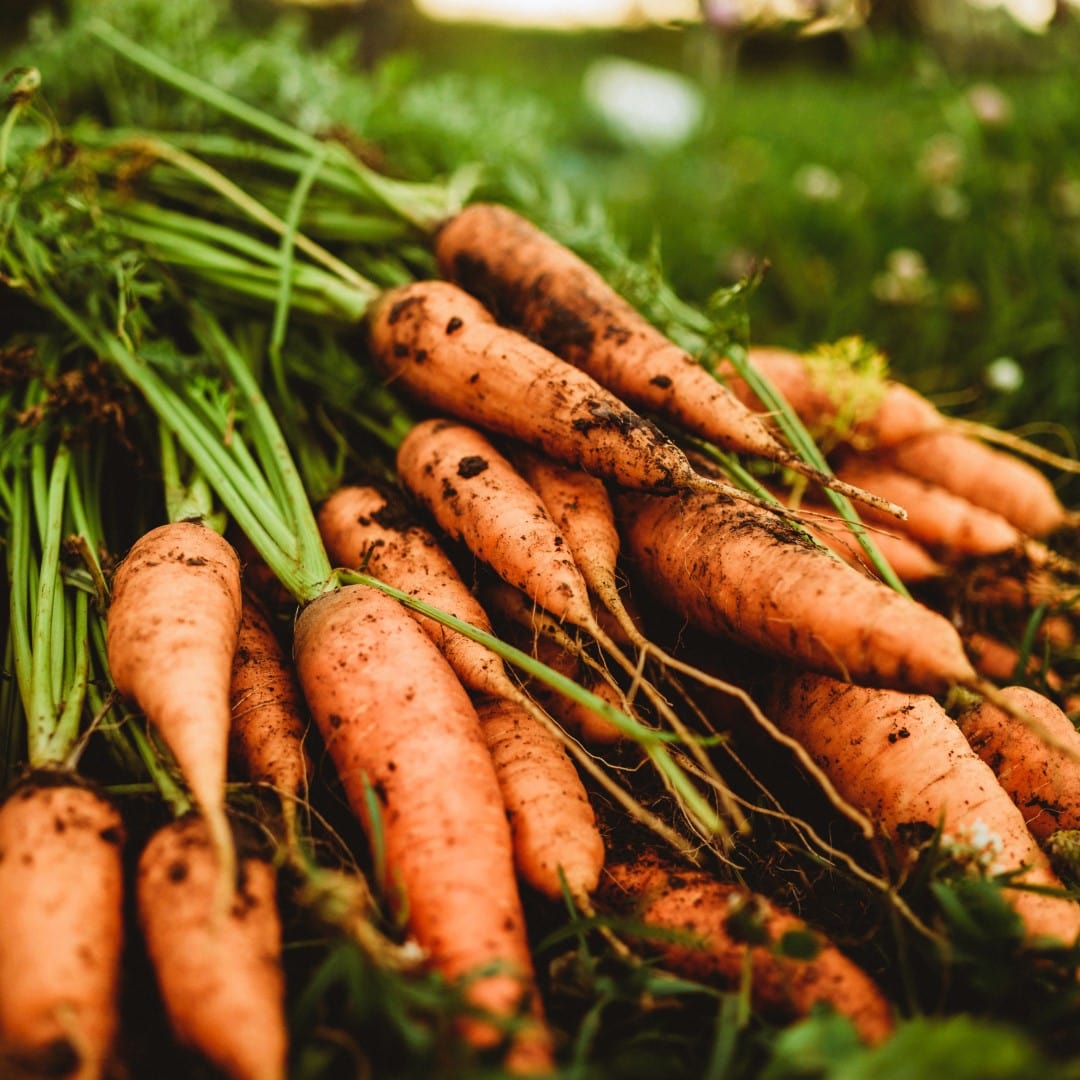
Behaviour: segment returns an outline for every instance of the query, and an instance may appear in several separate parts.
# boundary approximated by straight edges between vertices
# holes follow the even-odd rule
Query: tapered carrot
[[[682,451],[656,427],[583,372],[518,333],[498,325],[481,303],[450,282],[428,281],[405,285],[382,296],[369,317],[369,342],[376,361],[394,385],[405,389],[428,407],[494,433],[511,436],[625,486],[663,492],[712,483],[694,472]]]
[[[895,1027],[891,1006],[872,979],[838,949],[799,918],[740,886],[719,881],[705,871],[681,869],[647,854],[633,861],[616,863],[605,869],[601,894],[608,904],[653,929],[680,934],[679,938],[641,935],[642,945],[661,957],[664,964],[683,976],[735,990],[748,974],[753,1006],[774,1018],[790,1019],[807,1015],[815,1005],[826,1004],[848,1018],[866,1043],[877,1044],[887,1039]],[[785,940],[794,937],[813,944],[814,954],[802,959],[782,954]]]
[[[1001,450],[988,446],[963,432],[945,430],[931,432],[899,443],[890,449],[887,459],[902,470],[936,484],[986,509],[999,514],[1028,536],[1040,537],[1050,534],[1067,523],[1068,515],[1051,483],[1042,472],[1029,463]]]
[[[197,805],[206,818],[220,858],[223,896],[231,888],[235,857],[225,811],[225,787],[231,717],[230,694],[232,670],[242,609],[239,561],[234,549],[215,531],[197,522],[179,521],[156,527],[138,539],[115,572],[107,621],[108,662],[117,690],[134,700],[167,744]]]
[[[494,698],[479,703],[477,710],[483,732],[493,758],[513,836],[516,865],[525,881],[554,900],[562,896],[563,884],[576,901],[586,903],[598,884],[606,851],[587,792],[564,748],[532,714],[515,702]]]
[[[169,1021],[179,1041],[196,1049],[232,1080],[284,1080],[288,1043],[284,1008],[284,977],[281,965],[281,928],[277,905],[275,872],[267,861],[253,857],[241,858],[237,890],[224,920],[215,911],[218,874],[217,843],[202,817],[188,816],[169,823],[155,832],[140,855],[135,886],[139,921]]]
[[[1046,743],[1036,731],[986,702],[980,702],[962,712],[956,720],[972,747],[993,770],[1002,785],[1019,807],[1031,832],[1043,842],[1057,829],[1080,830],[1080,769],[1075,758],[1068,757]],[[1018,685],[1004,687],[1001,694],[1015,702],[1064,745],[1074,747],[1080,754],[1080,734],[1071,720],[1051,699],[1033,689]]]
[[[775,461],[859,500],[874,497],[820,473],[777,440],[764,423],[701,365],[662,334],[606,283],[595,269],[524,218],[504,206],[476,202],[443,224],[434,242],[441,273],[481,299],[504,322],[519,329],[583,371],[632,408],[656,413],[718,446]]]
[[[756,508],[697,494],[662,499],[626,493],[617,499],[624,539],[641,577],[660,601],[707,633],[734,638],[766,653],[791,659],[807,667],[863,683],[943,694],[952,684],[977,688],[983,685],[964,652],[960,637],[946,618],[833,558],[780,522]]]
[[[1024,675],[1041,678],[1050,689],[1060,690],[1062,686],[1061,678],[1052,670],[1044,667],[1041,657],[1034,652],[1029,653],[1026,658],[1016,646],[983,631],[969,631],[964,638],[966,650],[974,665],[981,674],[999,684],[1006,683]]]
[[[232,665],[230,750],[250,781],[268,786],[279,794],[290,834],[298,800],[305,797],[313,766],[304,745],[306,726],[301,695],[290,660],[281,645],[266,613],[252,594],[244,590],[237,645]]]
[[[11,790],[0,809],[0,1071],[11,1076],[58,1076],[94,1080],[108,1073],[118,1027],[123,929],[123,824],[114,804],[69,774],[43,770],[30,775]]]
[[[516,881],[510,833],[492,760],[468,695],[424,630],[397,602],[370,586],[344,586],[307,604],[296,621],[294,648],[299,680],[353,810],[368,828],[386,893],[438,970],[451,982],[475,975],[494,965],[498,971],[471,980],[466,991],[472,1004],[503,1020],[525,1013],[534,990],[532,963]],[[520,1054],[551,1064],[542,1030],[535,1028],[517,1044]],[[466,1026],[466,1035],[478,1044],[489,1045],[499,1037],[493,1025],[478,1021]]]
[[[980,854],[989,873],[1016,873],[1018,885],[1062,888],[1021,815],[990,769],[971,748],[958,727],[933,697],[851,685],[805,671],[776,681],[766,710],[781,728],[802,743],[848,801],[861,808],[900,851],[941,829],[944,841]],[[1022,919],[1029,935],[1052,935],[1070,945],[1080,934],[1080,906],[1070,899],[1017,888],[1003,894]]]

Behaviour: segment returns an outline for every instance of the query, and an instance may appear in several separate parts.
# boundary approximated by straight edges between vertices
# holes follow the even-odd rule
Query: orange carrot
[[[605,848],[588,795],[564,748],[531,713],[515,702],[493,697],[481,703],[477,709],[482,729],[493,759],[513,837],[516,864],[523,878],[532,886],[554,900],[562,897],[563,877],[569,894],[577,901],[586,903],[598,884],[604,860]]]
[[[664,499],[626,493],[617,499],[625,542],[643,580],[662,602],[701,630],[737,640],[769,654],[789,658],[804,666],[858,682],[941,694],[953,685],[982,688],[981,681],[964,652],[961,639],[947,619],[833,558],[767,513],[714,496],[695,494]]]
[[[372,587],[354,584],[326,594],[305,606],[296,622],[294,649],[300,682],[352,808],[368,830],[387,897],[406,918],[414,936],[443,977],[456,982],[497,964],[499,971],[470,980],[466,993],[474,1006],[503,1020],[523,1013],[534,990],[531,958],[515,874],[511,837],[492,760],[468,695],[439,651],[420,626],[398,603]],[[465,1027],[466,1036],[482,1046],[498,1040],[497,1027],[479,1020]],[[524,1042],[542,1063],[551,1063],[544,1036],[533,1028]]]
[[[749,971],[751,1000],[756,1008],[773,1017],[788,1019],[805,1016],[818,1004],[827,1004],[850,1020],[866,1044],[879,1044],[893,1032],[892,1008],[871,978],[842,952],[798,918],[741,886],[720,882],[703,870],[684,870],[647,855],[632,861],[613,865],[606,869],[601,893],[608,903],[651,928],[678,933],[680,937],[641,936],[642,943],[660,956],[665,965],[685,977],[735,990]],[[804,959],[783,955],[783,945],[796,936],[814,947],[813,955]]]
[[[1018,884],[1062,888],[1015,805],[939,703],[931,696],[855,686],[805,671],[776,682],[766,711],[784,731],[798,739],[830,778],[843,797],[879,824],[884,835],[901,851],[941,830],[946,843],[977,852],[989,873],[1017,872]],[[1005,898],[1019,914],[1029,935],[1052,935],[1070,945],[1080,934],[1080,906],[1070,899],[1019,889],[1005,889]]]
[[[651,325],[633,306],[617,294],[590,265],[518,214],[500,205],[477,203],[465,208],[442,226],[435,239],[435,250],[442,273],[482,300],[505,323],[520,330],[584,372],[632,408],[652,412],[725,449],[764,457],[860,499],[869,496],[822,475],[777,440],[766,425],[700,364]],[[543,447],[553,457],[563,456]]]
[[[318,509],[318,526],[328,553],[336,564],[352,568],[361,568],[397,588],[488,633],[493,631],[486,611],[461,578],[454,564],[432,534],[413,519],[401,499],[388,491],[368,485],[346,485],[335,490]],[[421,625],[442,651],[463,684],[473,692],[501,696],[515,692],[500,659],[486,647],[432,619],[417,615]]]
[[[1026,535],[1036,537],[1048,535],[1067,523],[1067,514],[1049,480],[1035,467],[1013,455],[989,446],[962,432],[945,430],[931,432],[892,446],[888,459],[902,470],[936,484],[986,509],[998,513]]]
[[[139,921],[169,1021],[179,1041],[196,1049],[232,1080],[284,1080],[288,1045],[284,1008],[284,978],[280,962],[281,930],[276,897],[276,875],[269,862],[249,856],[240,861],[238,886],[226,918],[219,918],[216,911],[217,865],[216,842],[202,818],[190,816],[176,820],[155,832],[141,854],[137,869],[136,896]]]
[[[115,572],[107,621],[107,648],[109,665],[117,690],[134,700],[165,741],[210,828],[221,860],[222,888],[231,890],[235,855],[225,813],[225,788],[231,715],[230,685],[242,607],[239,561],[234,549],[215,531],[197,522],[179,521],[155,528],[138,539]]]
[[[66,773],[34,772],[11,790],[0,809],[0,1069],[6,1076],[57,1076],[93,1080],[106,1074],[118,1025],[123,916],[122,820],[114,805]]]
[[[1075,747],[1078,758],[1069,758],[1047,745],[1036,731],[989,703],[981,702],[959,714],[958,724],[974,750],[992,768],[1001,784],[1020,808],[1029,829],[1039,839],[1044,841],[1057,829],[1080,829],[1080,734],[1067,715],[1051,700],[1037,691],[1023,686],[1007,686],[1001,693],[1011,699],[1063,744]]]
[[[1032,653],[1028,655],[1024,671],[1020,670],[1023,659],[1021,651],[1014,646],[990,634],[980,631],[969,631],[964,638],[967,651],[976,669],[987,678],[999,684],[1008,682],[1024,674],[1042,677],[1051,689],[1061,689],[1061,677],[1051,670],[1045,670],[1039,656]]]
[[[292,666],[262,605],[246,590],[242,599],[242,614],[232,672],[230,749],[251,781],[267,785],[280,794],[286,817],[291,821],[294,815],[295,800],[305,795],[313,767],[304,746],[306,727],[301,696]]]
[[[685,487],[710,486],[712,482],[696,475],[681,450],[654,426],[586,374],[523,336],[499,325],[480,302],[446,281],[415,282],[383,294],[368,319],[371,352],[389,379],[432,408],[495,433],[512,436],[551,455],[629,487],[668,492]]]

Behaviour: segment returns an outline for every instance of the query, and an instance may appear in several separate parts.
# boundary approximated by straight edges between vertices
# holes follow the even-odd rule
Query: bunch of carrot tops
[[[0,1063],[8,1072],[50,1076],[219,1075],[241,1078],[332,1075],[645,1074],[659,1060],[685,1075],[825,1075],[832,1060],[887,1076],[889,1062],[962,1044],[1068,1075],[1080,915],[1075,896],[1079,738],[1074,727],[1075,521],[1046,476],[1074,465],[1000,432],[960,424],[887,375],[879,353],[855,338],[800,354],[751,344],[739,312],[742,285],[699,312],[656,283],[647,319],[608,279],[631,263],[611,247],[601,270],[485,188],[471,169],[441,183],[386,176],[341,132],[316,137],[144,48],[106,22],[88,24],[93,45],[224,119],[220,133],[59,121],[32,66],[13,72],[0,133],[2,504],[9,613],[2,706],[5,794],[0,819]],[[1040,1036],[1037,1049],[988,1022],[1018,1015]],[[937,1030],[924,1019],[975,1011],[988,1025]]]

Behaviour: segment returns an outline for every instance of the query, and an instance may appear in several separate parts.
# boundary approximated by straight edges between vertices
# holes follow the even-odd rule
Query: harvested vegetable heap
[[[224,1076],[245,1080],[337,1075],[633,1075],[658,1055],[669,1075],[755,1075],[798,1034],[876,1075],[965,1012],[984,1018],[968,1038],[993,1041],[1022,1016],[1045,1076],[1077,1045],[1077,822],[1076,515],[1058,500],[1051,476],[1076,464],[950,416],[867,360],[864,341],[798,352],[765,347],[680,304],[677,327],[656,327],[593,265],[539,225],[539,210],[464,171],[442,183],[383,175],[354,153],[363,132],[314,138],[249,98],[186,71],[102,21],[83,30],[113,65],[177,102],[175,128],[63,115],[32,66],[15,71],[0,131],[0,446],[0,508],[8,570],[0,837],[0,1073],[6,1076]]]

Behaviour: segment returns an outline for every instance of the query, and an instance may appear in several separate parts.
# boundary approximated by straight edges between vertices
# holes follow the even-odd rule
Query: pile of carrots
[[[782,1026],[819,1009],[841,1014],[868,1047],[886,1043],[905,1018],[888,971],[868,971],[824,931],[739,871],[767,812],[785,818],[784,789],[802,790],[817,857],[849,866],[918,930],[935,934],[899,895],[905,877],[930,848],[1000,887],[1024,948],[1051,948],[1075,969],[1080,907],[1051,857],[1056,835],[1080,828],[1076,700],[1054,657],[1072,648],[1080,568],[1071,559],[1076,522],[1041,469],[1023,460],[1004,434],[956,423],[905,385],[859,373],[843,353],[731,346],[711,369],[648,322],[587,263],[510,207],[477,200],[439,221],[428,236],[434,274],[374,291],[352,330],[353,362],[407,405],[392,453],[317,495],[304,487],[288,402],[239,355],[217,278],[165,271],[104,334],[92,330],[68,279],[40,275],[11,233],[0,279],[52,318],[80,363],[104,363],[153,420],[142,454],[187,465],[188,499],[121,545],[84,494],[20,478],[69,453],[37,376],[9,383],[27,398],[19,429],[46,432],[36,448],[4,459],[5,527],[34,516],[36,534],[9,549],[35,552],[34,580],[82,595],[77,654],[54,657],[34,684],[29,661],[67,624],[58,604],[9,588],[21,706],[28,723],[44,686],[66,673],[90,695],[78,733],[55,752],[18,749],[20,772],[0,810],[0,1067],[48,1076],[123,1076],[124,937],[141,942],[173,1037],[227,1077],[272,1080],[290,1071],[282,875],[377,964],[436,973],[463,994],[453,1038],[514,1074],[555,1074],[570,1038],[552,1019],[529,919],[569,911],[620,964],[646,965],[749,997],[755,1012]],[[184,347],[222,358],[227,407],[195,378],[184,389],[143,370],[137,319],[160,303],[185,312]],[[322,788],[339,794],[356,826],[356,874],[320,862],[315,836]],[[801,423],[822,452],[815,460],[794,449],[784,424]],[[147,265],[170,265],[167,247],[133,240]],[[740,764],[743,751],[769,764],[768,789]],[[150,788],[158,810],[152,824],[134,819]],[[144,783],[138,801],[124,794],[127,764]],[[99,776],[92,746],[117,741]],[[265,813],[250,813],[252,792],[272,795]]]

